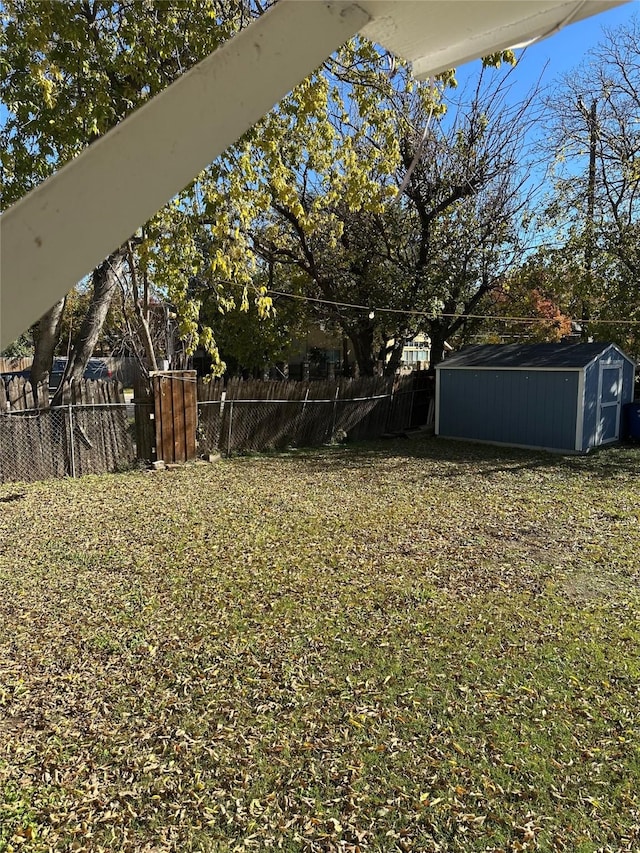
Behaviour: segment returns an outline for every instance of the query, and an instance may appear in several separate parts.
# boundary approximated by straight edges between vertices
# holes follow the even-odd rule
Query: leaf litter
[[[639,618],[640,450],[616,447],[586,458],[566,458],[424,440],[330,448],[276,456],[251,457],[151,474],[142,472],[20,485],[20,501],[7,500],[17,487],[0,487],[0,850],[155,851],[281,850],[298,851],[634,851],[640,849]]]

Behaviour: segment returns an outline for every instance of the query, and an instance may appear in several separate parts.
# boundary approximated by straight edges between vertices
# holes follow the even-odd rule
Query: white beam
[[[370,15],[352,3],[282,1],[88,148],[0,217],[1,247],[0,274],[0,348],[8,345],[156,212],[340,46],[366,24]]]
[[[520,44],[548,37],[569,24],[622,4],[627,0],[466,0],[409,0],[402,2],[395,0],[358,0],[359,5],[370,13],[371,20],[362,31],[363,35],[412,63],[413,75],[421,79],[461,65],[468,61]]]

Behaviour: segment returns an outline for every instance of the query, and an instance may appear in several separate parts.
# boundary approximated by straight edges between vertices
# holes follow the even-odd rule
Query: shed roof
[[[585,367],[614,344],[609,343],[595,342],[589,343],[492,344],[468,346],[458,353],[445,359],[438,367],[443,369],[463,367],[526,368],[562,368],[575,369]],[[620,356],[627,358],[619,349]]]

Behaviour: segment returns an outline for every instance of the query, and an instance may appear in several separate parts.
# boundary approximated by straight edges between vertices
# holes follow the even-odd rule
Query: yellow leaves
[[[254,817],[260,816],[264,812],[264,807],[259,799],[255,798],[251,800],[249,807],[249,813]]]
[[[11,840],[15,844],[22,844],[26,842],[34,841],[36,837],[36,833],[34,827],[30,825],[18,827],[15,831]]]
[[[340,835],[343,831],[343,827],[341,823],[337,819],[332,817],[328,819],[327,824],[328,828],[332,834],[336,835]]]
[[[232,276],[232,268],[230,260],[227,254],[222,249],[217,249],[210,262],[210,271],[213,276],[229,280]]]
[[[316,117],[324,117],[327,109],[328,83],[325,77],[319,76],[314,76],[309,78],[299,85],[294,91],[293,96],[297,104],[297,109],[299,118]]]
[[[12,715],[0,713],[0,737],[11,759],[1,768],[0,847],[70,850],[78,842],[94,850],[197,849],[213,839],[220,849],[419,850],[438,844],[448,851],[606,848],[613,840],[632,848],[640,803],[634,773],[637,759],[637,592],[634,577],[616,578],[612,561],[640,542],[634,516],[624,537],[612,537],[607,596],[586,619],[584,602],[526,585],[539,569],[539,539],[569,554],[568,573],[583,565],[591,504],[638,507],[635,450],[622,478],[607,479],[590,466],[622,464],[619,447],[603,460],[550,462],[513,451],[461,447],[420,440],[227,459],[217,466],[195,465],[154,477],[144,472],[24,485],[24,500],[3,503],[0,523],[5,540],[21,544],[0,558],[0,582],[9,594],[0,598],[0,683],[9,694],[20,677],[29,688]],[[568,672],[586,686],[593,722],[579,715]],[[99,631],[118,640],[118,651],[104,654],[81,638]],[[587,624],[600,623],[603,658],[595,656]],[[502,553],[514,531],[529,531],[510,552],[509,574]],[[35,840],[15,843],[11,835],[33,823]],[[478,546],[484,550],[484,573],[474,576]],[[89,565],[80,562],[89,542],[96,559]],[[550,711],[544,725],[537,722],[543,701]],[[63,653],[71,643],[80,650],[72,659]],[[569,735],[582,725],[578,747]],[[78,836],[78,827],[90,827],[91,837]],[[538,700],[519,686],[538,690]],[[137,651],[145,643],[157,654]]]
[[[55,104],[54,94],[55,88],[53,81],[43,75],[42,72],[38,72],[37,77],[41,90],[44,103],[47,108],[52,109]]]
[[[255,302],[258,312],[258,314],[261,319],[265,319],[274,315],[275,311],[273,304],[272,298],[260,292],[256,298]]]
[[[502,61],[514,67],[517,63],[517,59],[512,49],[507,49],[502,51],[498,51],[483,58],[482,62],[484,67],[493,67],[497,69],[501,67]]]

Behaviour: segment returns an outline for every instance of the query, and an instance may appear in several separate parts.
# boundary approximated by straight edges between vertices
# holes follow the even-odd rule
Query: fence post
[[[336,424],[337,410],[337,402],[340,388],[340,384],[337,382],[333,406],[332,428],[330,438],[331,442],[335,435]]]
[[[229,423],[227,445],[227,456],[230,456],[230,451],[232,435],[232,427],[233,409],[233,405],[234,401],[232,399],[229,403]]]
[[[74,479],[76,475],[75,466],[75,459],[73,429],[73,408],[71,400],[68,405],[69,427],[70,449],[71,475]]]

